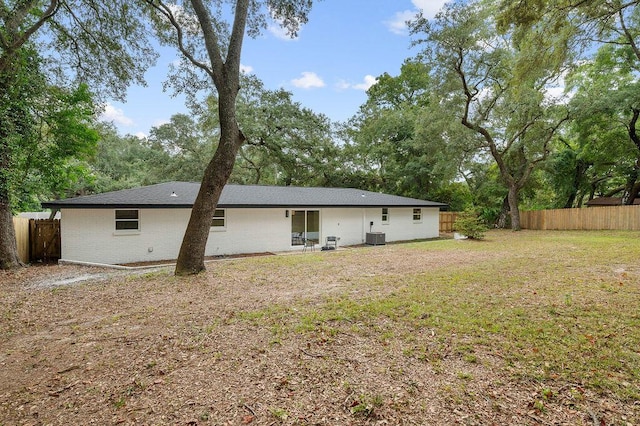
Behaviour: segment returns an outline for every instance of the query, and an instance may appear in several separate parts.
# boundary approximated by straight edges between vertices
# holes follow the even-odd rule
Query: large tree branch
[[[0,32],[0,46],[4,51],[0,57],[0,73],[6,72],[12,59],[10,59],[17,50],[21,48],[28,39],[46,22],[53,17],[59,8],[59,0],[51,0],[48,7],[42,12],[40,18],[34,23],[21,33],[17,35],[20,26],[23,22],[28,12],[33,6],[33,1],[20,3],[16,9],[11,12],[11,16],[5,24],[5,31]]]
[[[487,129],[478,124],[474,124],[469,120],[470,108],[476,93],[474,93],[470,90],[466,76],[462,66],[464,62],[464,54],[461,48],[457,52],[456,62],[454,70],[460,79],[465,97],[465,101],[464,110],[461,122],[464,126],[473,131],[478,133],[484,138],[491,153],[495,160],[504,179],[511,183],[514,181],[513,176],[510,174],[502,156],[497,147],[493,138]]]
[[[628,41],[629,45],[632,49],[638,60],[640,60],[640,50],[633,36],[630,31],[627,27],[625,23],[623,11],[624,10],[620,9],[618,15],[619,21],[624,34]]]
[[[60,5],[58,0],[51,0],[48,6],[41,14],[40,18],[33,24],[25,30],[15,39],[11,40],[10,45],[6,47],[9,50],[14,51],[19,48],[48,20],[56,13]],[[9,29],[13,32],[18,30],[19,26],[23,23],[25,16],[32,7],[34,2],[24,2],[21,7],[15,10],[12,17],[7,24],[7,29]]]
[[[498,166],[503,178],[509,182],[513,182],[514,178],[509,172],[502,155],[498,149],[494,140],[489,131],[480,125],[470,122],[468,116],[469,106],[472,98],[467,97],[465,104],[465,113],[462,118],[461,123],[469,129],[480,134],[484,138],[485,142]]]
[[[210,73],[218,90],[220,95],[223,88],[225,80],[224,69],[224,61],[220,50],[218,37],[215,30],[208,10],[201,0],[190,0],[202,31],[206,49],[211,63]],[[241,0],[244,2],[247,0]]]
[[[530,161],[527,168],[519,180],[518,184],[518,188],[522,189],[529,179],[531,174],[537,165],[541,162],[545,161],[548,157],[550,152],[549,148],[549,144],[556,133],[562,124],[570,119],[568,115],[558,121],[552,128],[548,130],[543,145],[542,150],[542,154],[537,158]]]
[[[528,122],[508,140],[503,151],[503,153],[508,151],[515,142],[526,133],[527,130],[536,123],[540,116],[537,116],[533,118]]]
[[[164,2],[160,1],[156,2],[152,0],[145,0],[149,5],[165,17],[176,31],[177,47],[184,57],[195,66],[203,71],[207,74],[215,81],[214,71],[208,66],[202,62],[196,59],[194,55],[186,48],[184,41],[184,31],[171,10]]]
[[[93,41],[96,45],[100,45],[100,41],[94,31],[90,30],[76,14],[73,10],[68,4],[63,4],[66,11],[80,30],[82,30],[82,33],[86,34],[89,39]]]
[[[238,0],[236,3],[235,17],[231,35],[225,64],[227,77],[234,76],[239,76],[241,52],[248,14],[249,0]]]

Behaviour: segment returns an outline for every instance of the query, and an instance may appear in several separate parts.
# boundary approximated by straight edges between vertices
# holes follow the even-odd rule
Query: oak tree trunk
[[[509,211],[510,211],[509,207],[508,196],[505,196],[497,219],[495,224],[496,228],[501,229],[506,229],[509,224]]]
[[[520,214],[518,204],[518,189],[516,185],[510,183],[509,187],[508,198],[510,212],[511,224],[511,229],[514,231],[521,231],[520,220]]]
[[[218,147],[212,159],[205,170],[199,191],[193,206],[191,216],[184,235],[178,257],[175,271],[175,275],[192,275],[205,270],[204,257],[212,219],[221,194],[232,172],[239,149],[245,140],[236,119],[236,100],[240,87],[240,59],[250,0],[240,0],[236,1],[234,21],[226,56],[223,60],[216,30],[205,3],[201,0],[190,0],[203,33],[205,45],[210,62],[210,68],[196,61],[195,64],[202,69],[206,69],[218,92],[218,111],[220,127],[220,139]],[[185,53],[184,45],[180,45],[181,50]]]
[[[23,265],[17,253],[17,248],[15,236],[15,231],[11,211],[3,205],[0,205],[0,269],[10,269],[17,268]]]
[[[193,206],[189,222],[183,239],[178,257],[175,271],[175,275],[187,275],[196,274],[205,270],[204,257],[212,219],[222,192],[233,169],[237,153],[245,138],[234,119],[233,123],[228,125],[227,130],[221,130],[221,137],[219,146],[214,156],[205,170],[199,192]]]
[[[9,193],[8,189],[9,185],[7,175],[9,164],[9,149],[4,139],[0,143],[0,269],[9,269],[16,268],[23,265],[18,256],[14,225],[10,204]]]
[[[8,141],[8,122],[0,123],[0,269],[9,269],[16,268],[23,265],[18,256],[16,240],[10,201],[9,186],[9,171],[11,155],[10,147]],[[1,91],[6,93],[6,87],[0,86]]]

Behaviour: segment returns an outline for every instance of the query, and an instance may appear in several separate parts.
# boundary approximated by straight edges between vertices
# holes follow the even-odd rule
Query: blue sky
[[[356,114],[360,105],[366,100],[366,89],[374,83],[376,77],[386,72],[397,75],[404,60],[417,52],[410,48],[411,40],[404,23],[422,9],[426,16],[433,17],[447,0],[324,0],[315,2],[308,21],[294,41],[285,37],[275,24],[256,39],[246,38],[241,61],[243,67],[264,82],[267,89],[283,88],[293,93],[293,99],[302,105],[335,121],[344,121]],[[156,66],[146,73],[147,87],[130,87],[126,103],[109,102],[101,119],[114,122],[121,134],[147,135],[151,127],[168,122],[173,114],[187,112],[184,97],[171,98],[171,91],[163,92],[162,83],[166,78],[169,64],[177,59],[177,53],[173,49],[163,48]]]

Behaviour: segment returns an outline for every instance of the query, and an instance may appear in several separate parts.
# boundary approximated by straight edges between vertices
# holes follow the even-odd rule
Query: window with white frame
[[[389,209],[387,208],[382,208],[381,216],[381,220],[382,224],[388,224],[389,222]]]
[[[413,211],[413,221],[416,222],[420,222],[422,219],[422,209],[420,208],[414,208]]]
[[[139,220],[139,210],[115,210],[115,231],[140,231]]]
[[[226,227],[226,210],[224,209],[216,209],[213,216],[211,223],[211,228],[216,229],[225,229]]]

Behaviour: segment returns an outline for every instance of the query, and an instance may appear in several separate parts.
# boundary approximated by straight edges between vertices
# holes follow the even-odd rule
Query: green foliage
[[[595,195],[610,196],[620,192],[629,203],[640,187],[637,182],[640,153],[640,136],[634,128],[633,120],[639,104],[637,74],[640,69],[640,51],[637,46],[637,39],[640,29],[640,10],[637,2],[573,2],[566,0],[538,0],[527,3],[526,9],[518,2],[502,1],[498,18],[499,28],[502,33],[513,31],[515,44],[526,49],[529,53],[516,67],[515,73],[543,60],[557,69],[568,63],[567,91],[574,93],[570,105],[574,118],[563,146],[559,146],[551,164],[547,167],[549,184],[555,192],[551,205],[555,207],[576,207]],[[592,58],[588,56],[593,50],[597,52]]]
[[[265,89],[263,83],[254,76],[244,76],[242,88],[237,103],[237,115],[247,141],[240,150],[233,173],[230,180],[235,183],[310,186],[335,186],[339,172],[345,167],[339,160],[339,150],[334,141],[334,132],[331,121],[324,115],[315,113],[292,100],[292,93],[282,89],[274,90]]]
[[[58,196],[74,182],[86,178],[82,161],[95,146],[97,135],[91,128],[94,112],[93,97],[102,94],[122,99],[130,81],[142,83],[144,70],[155,58],[147,37],[147,28],[139,22],[141,3],[124,0],[94,0],[26,1],[9,0],[0,4],[0,223],[0,228],[7,230],[0,242],[0,264],[1,268],[18,266],[13,227],[9,224],[11,211],[38,208],[39,198]],[[91,82],[92,93],[87,88]]]
[[[252,75],[242,75],[242,82],[236,105],[238,121],[247,140],[239,151],[233,171],[229,180],[234,183],[249,184],[287,185],[310,186],[333,186],[340,181],[339,174],[344,173],[344,164],[338,160],[339,151],[334,141],[334,130],[331,122],[325,115],[317,114],[293,101],[291,92],[282,89],[274,90],[267,90],[259,79]],[[182,135],[175,134],[173,138],[185,138],[186,133],[195,133],[195,129],[199,129],[198,142],[192,142],[191,147],[200,144],[200,151],[212,150],[208,157],[205,152],[192,156],[203,171],[217,144],[214,140],[219,136],[218,107],[218,98],[213,94],[208,97],[204,105],[194,110],[196,122],[181,130],[172,125],[174,133],[180,131]],[[175,161],[179,156],[171,155],[171,160]]]
[[[98,136],[93,127],[94,111],[93,96],[86,85],[80,85],[74,89],[50,85],[40,66],[41,60],[34,49],[24,48],[19,52],[18,63],[14,62],[16,73],[6,77],[0,84],[11,87],[0,101],[3,149],[10,159],[9,167],[2,171],[14,211],[38,209],[40,200],[63,196],[74,181],[82,179],[88,172],[82,161],[88,159],[94,152]]]
[[[279,407],[269,407],[269,411],[272,416],[276,419],[281,422],[283,422],[287,420],[289,416],[289,413],[285,410]]]
[[[466,236],[470,239],[483,239],[488,229],[486,225],[476,212],[467,210],[459,213],[453,225],[454,230]]]
[[[182,114],[177,114],[171,117],[170,122],[151,129],[149,137],[143,144],[150,154],[146,179],[152,182],[171,181],[200,181],[206,167],[213,155],[217,146],[219,135],[218,129],[205,127],[201,120]]]
[[[84,181],[80,182],[75,191],[79,194],[96,193],[123,189],[157,182],[150,178],[152,174],[151,166],[154,153],[145,140],[130,135],[120,136],[117,131],[112,125],[103,124],[98,127],[99,139],[96,154],[87,163],[93,173]]]
[[[308,186],[312,185],[331,186],[341,185],[350,177],[339,157],[339,150],[333,139],[333,130],[330,121],[324,116],[316,114],[292,101],[290,93],[283,90],[269,91],[256,77],[246,77],[237,105],[237,115],[248,141],[240,150],[230,181],[234,183]],[[89,163],[93,173],[75,192],[80,193],[102,192],[174,180],[183,181],[200,181],[206,167],[217,148],[220,131],[217,117],[218,99],[212,95],[207,100],[207,104],[190,115],[179,114],[172,116],[169,122],[151,129],[149,138],[140,138],[130,135],[120,136],[112,126],[104,125],[99,128],[101,135],[96,156]]]
[[[432,94],[433,85],[430,66],[416,59],[405,61],[398,76],[393,77],[386,73],[379,77],[377,83],[369,89],[367,102],[360,107],[360,111],[348,124],[344,134],[348,141],[342,152],[359,177],[364,189],[420,198],[439,199],[445,195],[452,204],[466,204],[465,195],[451,185],[457,171],[457,167],[464,155],[456,144],[448,143],[447,136],[443,130],[450,119],[443,114]]]
[[[467,131],[461,144],[468,157],[480,160],[489,156],[496,164],[501,184],[507,188],[512,196],[508,198],[513,229],[519,229],[518,203],[523,189],[529,184],[532,174],[549,155],[549,147],[553,137],[567,118],[567,113],[561,104],[545,100],[547,84],[562,76],[560,69],[544,60],[530,61],[529,47],[536,45],[527,35],[514,47],[512,33],[496,36],[496,1],[473,1],[448,3],[432,22],[421,16],[411,24],[412,33],[424,38],[417,43],[424,47],[423,56],[432,69],[432,75],[438,83],[434,88],[444,109],[458,115],[459,127],[464,127]],[[526,63],[526,67],[518,68],[521,63]]]
[[[111,0],[107,2],[96,0],[24,1],[10,0],[3,1],[0,10],[0,75],[10,69],[8,63],[14,61],[14,53],[29,45],[36,48],[39,55],[46,59],[46,73],[52,85],[62,86],[72,81],[91,83],[92,92],[115,97],[122,99],[130,82],[142,83],[144,71],[154,61],[156,56],[149,42],[148,29],[139,22],[144,10],[140,3],[123,0]]]
[[[640,58],[624,53],[628,48],[612,45],[603,45],[597,52],[594,60],[586,62],[575,70],[568,80],[570,87],[576,91],[570,105],[574,111],[575,119],[572,124],[573,147],[576,158],[576,178],[588,185],[583,192],[605,194],[610,195],[615,192],[630,192],[637,179],[638,167],[640,156],[640,135],[634,125],[634,118],[640,104],[640,84],[637,80],[637,73],[634,69],[640,68]]]

